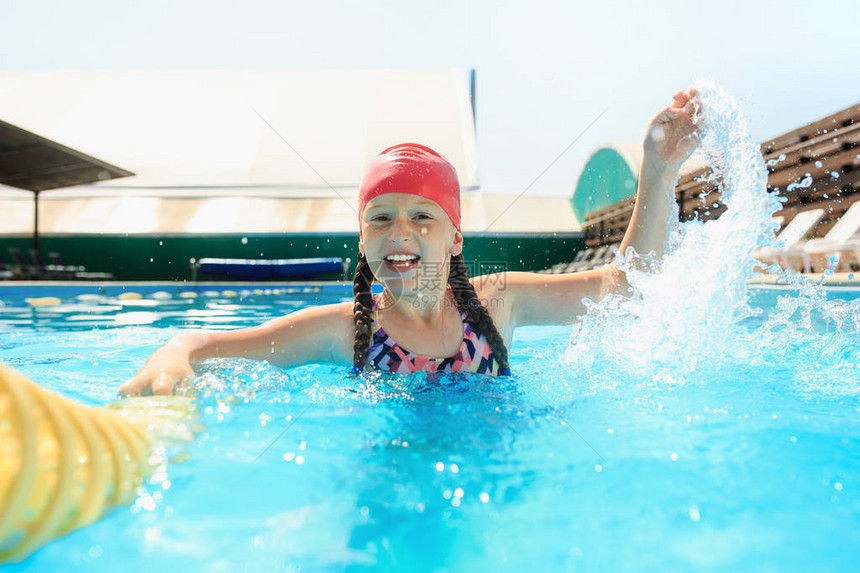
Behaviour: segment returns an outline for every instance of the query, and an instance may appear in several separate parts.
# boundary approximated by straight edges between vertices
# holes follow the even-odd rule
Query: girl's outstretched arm
[[[277,366],[292,366],[312,362],[351,363],[352,349],[352,302],[346,302],[304,309],[251,328],[229,331],[189,331],[173,337],[151,355],[136,375],[119,387],[118,393],[122,396],[146,394],[163,395],[172,394],[177,384],[190,381],[194,374],[192,364],[212,357],[238,357],[267,361]]]
[[[692,88],[674,94],[673,103],[660,111],[649,123],[643,146],[643,161],[640,171],[636,202],[630,223],[620,246],[622,253],[630,246],[639,254],[654,252],[659,258],[664,255],[674,208],[674,184],[680,167],[698,145],[697,126],[693,123],[698,110],[697,91]],[[487,303],[492,317],[508,343],[516,326],[534,324],[571,324],[586,311],[583,299],[598,300],[610,292],[622,292],[627,288],[626,276],[613,262],[600,268],[563,275],[551,275],[523,272],[509,272],[473,278],[476,290]]]

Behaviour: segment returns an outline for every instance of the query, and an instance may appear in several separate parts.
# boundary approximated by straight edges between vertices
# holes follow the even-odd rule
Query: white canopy
[[[135,172],[137,176],[43,193],[40,205],[40,232],[49,233],[357,232],[356,195],[365,163],[385,148],[408,140],[423,143],[445,155],[456,166],[463,190],[465,230],[483,231],[480,222],[488,219],[486,200],[480,199],[475,130],[466,77],[461,71],[321,70],[266,71],[0,71],[0,119]],[[0,185],[0,233],[5,235],[32,232],[32,195]],[[543,213],[530,223],[511,209],[493,226],[507,226],[512,231],[546,229],[546,216],[555,221],[568,200],[557,198],[554,214]],[[568,205],[569,215],[557,230],[571,230],[576,222]],[[531,199],[521,198],[517,204],[523,210]]]
[[[322,233],[359,232],[354,203],[330,198],[302,199],[285,199],[247,196],[173,199],[137,196],[132,197],[72,198],[51,200],[51,194],[46,194],[40,203],[40,230],[63,234],[99,233],[110,234],[262,233],[293,232]],[[464,197],[462,203],[462,227],[465,232],[517,233],[573,232],[578,230],[569,201],[566,197],[533,197],[473,192]],[[32,231],[32,198],[21,191],[17,198],[0,198],[1,226],[3,235],[29,235]]]

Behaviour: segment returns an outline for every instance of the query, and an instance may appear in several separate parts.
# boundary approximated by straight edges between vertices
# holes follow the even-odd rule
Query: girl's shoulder
[[[353,324],[354,320],[353,301],[346,301],[338,303],[323,305],[315,307],[315,318],[321,322],[323,327],[333,334],[347,336],[354,328]]]
[[[511,317],[513,301],[508,283],[509,272],[500,272],[492,274],[480,275],[469,279],[475,290],[478,298],[486,308],[497,328],[505,340],[506,344],[510,345],[512,337],[512,324]]]
[[[320,360],[326,361],[331,360],[340,363],[351,363],[354,331],[352,315],[352,302],[346,301],[339,303],[319,305],[302,309],[279,318],[263,326],[268,326],[277,333],[277,339],[295,350],[295,362],[303,363],[308,361],[308,357],[313,357],[313,361]]]
[[[354,301],[344,301],[344,302],[326,305],[322,309],[322,316],[333,339],[333,352],[340,361],[351,364],[353,359],[355,330],[354,317]]]

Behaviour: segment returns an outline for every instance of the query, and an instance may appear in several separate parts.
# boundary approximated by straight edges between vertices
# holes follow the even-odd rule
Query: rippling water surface
[[[321,364],[286,370],[244,360],[209,360],[200,369],[198,406],[204,431],[184,450],[189,459],[169,465],[146,484],[135,504],[47,546],[12,571],[111,571],[129,565],[166,571],[354,571],[367,570],[512,571],[536,567],[542,570],[850,570],[860,556],[860,402],[858,398],[858,336],[830,345],[841,334],[824,316],[813,319],[794,348],[748,348],[756,363],[707,355],[672,379],[665,363],[650,373],[609,361],[605,365],[568,363],[570,327],[531,327],[518,330],[513,347],[513,378],[499,380],[477,376],[348,376],[345,368]],[[348,291],[259,295],[154,298],[148,293],[139,301],[68,296],[57,306],[33,309],[8,296],[0,319],[0,358],[55,391],[93,405],[113,401],[116,389],[164,339],[184,328],[234,328],[306,305],[339,301]],[[761,311],[738,327],[752,335],[803,299],[798,290],[754,290],[752,307]],[[858,293],[832,289],[822,294],[828,304],[859,305]]]
[[[755,263],[747,256],[752,247],[773,239],[772,212],[780,206],[763,188],[764,164],[749,140],[738,105],[711,85],[703,85],[703,148],[722,186],[728,209],[718,221],[685,223],[674,231],[670,253],[664,262],[619,258],[630,271],[631,293],[590,304],[588,315],[575,327],[528,327],[517,330],[511,352],[512,377],[348,375],[346,368],[319,364],[287,370],[239,359],[203,362],[195,385],[201,432],[144,486],[135,504],[43,548],[13,571],[111,571],[123,569],[170,571],[783,571],[851,571],[860,560],[860,290],[825,288],[789,274],[787,289],[747,289]],[[112,293],[44,292],[61,298],[58,305],[29,308],[20,295],[6,297],[0,309],[0,358],[53,390],[89,404],[105,404],[162,341],[185,328],[241,328],[309,305],[338,302],[351,295],[347,289],[252,292],[198,291],[196,298],[168,286],[127,301]]]

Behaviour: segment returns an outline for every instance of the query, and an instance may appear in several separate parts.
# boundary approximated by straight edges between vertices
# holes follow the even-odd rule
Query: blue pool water
[[[446,572],[597,571],[852,571],[860,561],[860,289],[827,288],[788,272],[786,288],[747,288],[756,266],[749,251],[773,239],[772,213],[780,207],[777,197],[767,193],[765,163],[749,137],[738,105],[713,86],[703,85],[702,148],[727,210],[714,222],[691,221],[672,229],[667,256],[659,261],[632,253],[618,254],[618,264],[627,271],[631,291],[588,303],[588,312],[575,326],[527,327],[516,330],[511,351],[512,377],[348,375],[346,367],[318,364],[287,370],[243,360],[210,360],[200,365],[196,381],[199,436],[188,445],[171,445],[160,455],[173,461],[156,470],[131,507],[118,508],[100,521],[49,544],[11,571],[114,571],[120,569],[171,571],[433,571]],[[306,306],[350,299],[347,287],[230,293],[201,286],[190,299],[181,285],[148,288],[139,300],[123,300],[119,289],[97,294],[55,290],[5,291],[0,308],[0,358],[53,390],[88,404],[105,404],[163,340],[186,328],[242,328]],[[29,308],[24,296],[60,297],[59,306]]]
[[[362,571],[366,570],[517,571],[529,568],[550,571],[665,570],[688,571],[847,571],[860,560],[860,347],[857,334],[827,354],[798,362],[773,354],[770,363],[722,365],[719,356],[706,356],[694,373],[672,383],[623,372],[619,364],[573,367],[566,356],[571,327],[529,327],[518,330],[512,348],[513,378],[370,376],[350,379],[344,367],[313,365],[284,371],[263,363],[216,359],[203,363],[197,385],[210,391],[199,399],[200,424],[206,428],[193,443],[168,454],[189,453],[187,461],[169,464],[148,482],[133,506],[116,509],[102,520],[50,544],[10,571],[110,571],[133,565],[143,571]],[[20,296],[5,295],[0,310],[0,358],[57,392],[92,405],[113,401],[117,385],[136,371],[151,351],[172,334],[186,328],[234,328],[309,305],[337,301],[349,296],[347,288],[316,292],[224,296],[211,292],[192,298],[147,294],[139,301],[65,294],[59,306],[30,309]],[[798,290],[753,289],[752,304],[764,314],[744,320],[742,330],[753,333],[778,313],[778,299],[799,301]],[[860,306],[859,291],[831,289],[824,293],[827,304]],[[823,341],[835,341],[837,330],[821,316],[811,322]],[[843,374],[829,376],[829,365]]]

